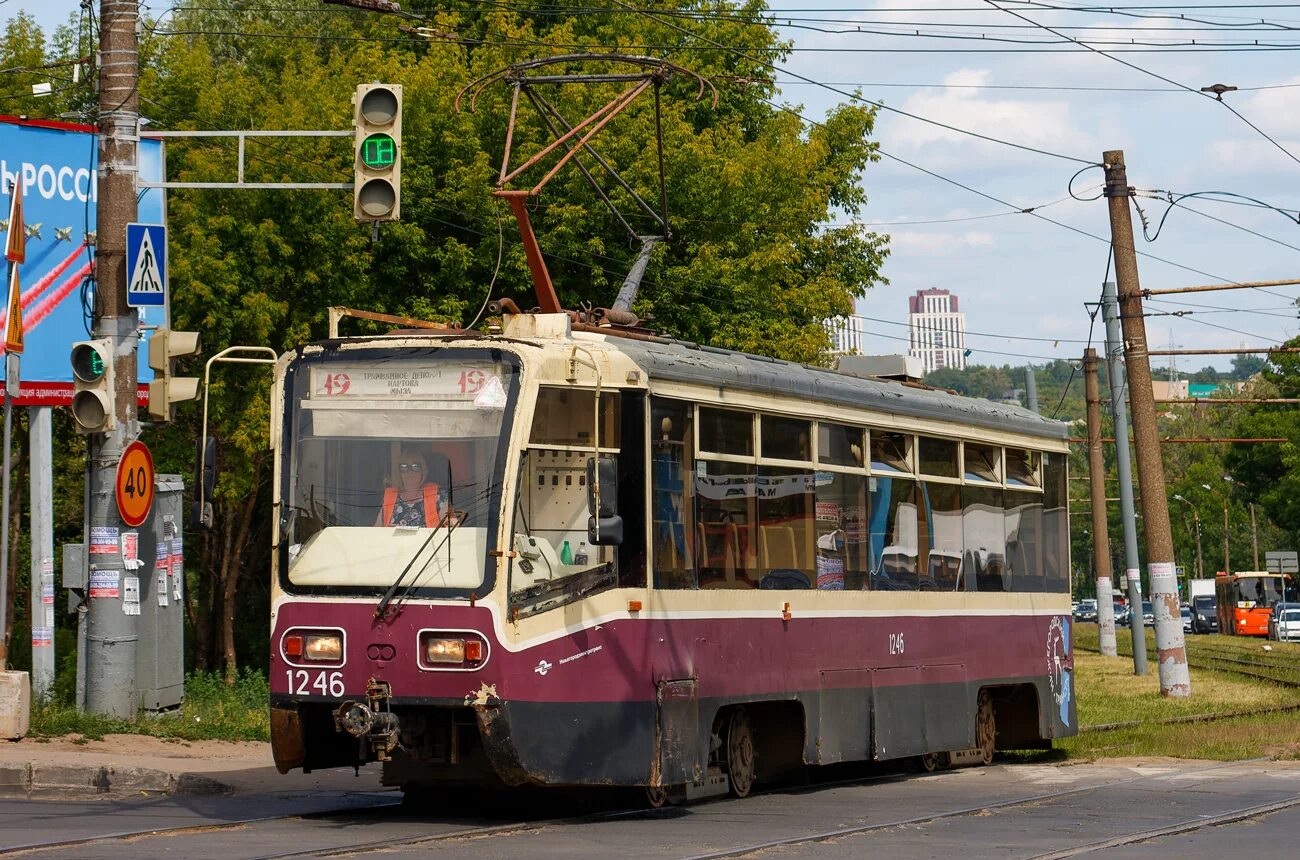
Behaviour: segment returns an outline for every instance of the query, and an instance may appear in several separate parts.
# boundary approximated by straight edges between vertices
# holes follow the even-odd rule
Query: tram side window
[[[1001,488],[967,485],[962,488],[964,549],[963,564],[966,591],[1001,592],[1010,590],[1005,576],[1006,554],[1004,523],[1003,492]]]
[[[766,458],[807,461],[811,459],[810,441],[811,421],[775,416],[764,416],[760,419],[761,437],[761,455]]]
[[[754,417],[751,413],[706,407],[700,407],[699,412],[699,442],[701,450],[718,454],[742,456],[752,456],[754,452],[753,425]]]
[[[954,484],[926,482],[923,486],[929,549],[926,564],[926,573],[922,580],[922,589],[932,588],[941,591],[960,591],[966,589],[961,574],[964,541],[961,496],[961,486]]]
[[[824,472],[817,475],[815,493],[815,512],[816,546],[815,551],[816,587],[820,589],[866,590],[867,576],[870,569],[866,491],[867,479],[866,475],[835,472]]]
[[[651,399],[651,498],[654,583],[656,588],[679,589],[697,587],[697,539],[695,527],[694,494],[692,485],[693,445],[692,407],[689,403],[656,397]]]
[[[758,546],[755,526],[757,518],[756,476],[754,464],[697,460],[695,472],[695,514],[699,587],[711,589],[726,588],[756,588],[761,574],[758,567]]]
[[[870,588],[874,590],[916,590],[919,586],[918,574],[921,550],[918,537],[917,483],[910,478],[900,477],[871,476],[869,480],[870,498],[869,536],[871,565]],[[872,439],[874,447],[877,434],[873,433]]]
[[[1005,490],[1005,530],[1007,571],[1010,582],[1010,590],[1018,592],[1043,592],[1046,588],[1043,558],[1042,531],[1042,493],[1009,490]]]
[[[756,489],[758,512],[759,588],[783,590],[813,588],[816,582],[814,559],[814,474],[811,467],[799,468],[760,466]]]
[[[870,433],[871,469],[879,471],[911,473],[911,436],[907,434],[872,430]]]
[[[513,548],[517,554],[511,573],[511,601],[527,615],[567,603],[583,595],[622,584],[620,580],[619,557],[635,560],[638,542],[642,560],[644,555],[644,504],[620,513],[624,518],[624,546],[599,546],[589,543],[587,465],[595,444],[595,393],[590,390],[565,387],[540,388],[528,447],[524,453],[516,512]],[[620,451],[620,393],[607,391],[601,398],[599,446],[603,455],[619,461],[619,507],[637,482],[628,487],[629,469],[643,470],[644,447],[643,432],[632,443],[639,451]],[[634,565],[629,574],[634,583],[638,573]],[[624,456],[632,458],[632,463],[621,463]],[[644,560],[639,571],[644,583]]]
[[[1001,482],[1001,449],[994,446],[980,445],[967,442],[964,446],[964,475],[967,480],[975,480],[993,482]]]
[[[1042,522],[1043,562],[1046,590],[1053,593],[1068,593],[1070,585],[1070,547],[1068,514],[1067,457],[1064,453],[1046,453],[1042,455],[1043,465],[1043,517]]]
[[[957,478],[958,445],[955,441],[922,436],[918,441],[919,470],[922,474],[940,477]]]

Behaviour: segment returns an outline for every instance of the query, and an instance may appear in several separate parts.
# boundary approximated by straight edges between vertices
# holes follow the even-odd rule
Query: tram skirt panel
[[[507,784],[572,785],[645,785],[650,783],[656,725],[655,703],[651,701],[610,702],[528,702],[512,701],[480,710],[479,719],[484,745],[497,772]]]

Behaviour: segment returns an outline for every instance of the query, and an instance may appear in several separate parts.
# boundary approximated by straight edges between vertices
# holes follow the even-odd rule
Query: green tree
[[[1262,355],[1241,355],[1233,358],[1231,362],[1232,366],[1230,377],[1235,380],[1244,381],[1264,370],[1268,362]]]
[[[775,94],[761,63],[724,50],[706,50],[656,18],[620,13],[575,15],[559,9],[534,12],[455,2],[418,5],[450,39],[418,40],[396,32],[391,19],[311,6],[309,15],[283,7],[258,12],[256,27],[239,8],[179,7],[146,43],[140,96],[156,127],[187,129],[347,128],[351,120],[350,95],[358,81],[382,80],[404,85],[403,221],[384,225],[376,242],[352,221],[348,195],[335,191],[175,191],[169,196],[174,326],[202,331],[208,356],[230,344],[264,344],[283,351],[326,334],[326,308],[336,304],[469,325],[492,290],[533,306],[531,280],[511,216],[491,194],[503,148],[510,93],[503,85],[486,89],[474,112],[456,109],[456,93],[480,76],[524,58],[618,45],[675,45],[662,54],[717,82],[719,102],[696,101],[689,80],[671,80],[663,88],[664,167],[673,236],[657,249],[635,307],[662,331],[689,339],[805,361],[822,362],[830,345],[823,322],[844,312],[880,278],[886,240],[861,230],[820,226],[865,206],[860,174],[874,158],[873,111],[841,106],[809,132],[795,115],[767,102]],[[268,374],[219,368],[213,383],[210,423],[220,444],[214,527],[188,544],[198,555],[188,606],[198,666],[223,665],[231,677],[240,660],[265,660],[264,638],[236,635],[242,624],[254,633],[265,627],[272,467],[266,448]],[[636,253],[625,233],[578,173],[569,168],[546,187],[531,218],[564,306],[610,305]],[[346,181],[351,175],[351,147],[336,140],[281,139],[249,144],[246,181]],[[658,199],[653,102],[645,99],[621,114],[594,142],[644,199]],[[170,142],[169,178],[214,181],[234,178],[234,145]],[[709,21],[709,37],[769,58],[784,50],[772,27]],[[155,443],[161,469],[188,470],[198,430],[192,410]],[[567,118],[579,118],[607,101],[622,85],[564,88],[553,99]],[[537,116],[521,110],[512,143],[516,165],[549,139]],[[698,4],[678,1],[657,9],[695,9]],[[714,3],[708,9],[762,10]]]
[[[1286,532],[1290,540],[1290,547],[1295,547],[1300,538],[1300,422],[1296,422],[1294,406],[1287,404],[1260,404],[1249,405],[1236,423],[1236,436],[1243,438],[1285,438],[1286,443],[1236,444],[1229,450],[1224,463],[1230,475],[1241,484],[1242,493],[1257,500],[1270,519]],[[1261,373],[1263,382],[1248,389],[1253,395],[1287,398],[1300,397],[1300,354],[1273,354]],[[1300,337],[1284,344],[1291,347],[1300,346]]]

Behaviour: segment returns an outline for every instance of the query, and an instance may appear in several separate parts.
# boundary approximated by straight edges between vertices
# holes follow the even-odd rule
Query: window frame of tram
[[[851,424],[653,397],[651,401],[652,459],[651,493],[655,588],[669,589],[891,590],[1017,592],[1060,591],[1069,583],[1059,553],[1069,548],[1064,516],[1064,454]],[[668,509],[682,520],[671,525],[675,543],[668,546]],[[1049,517],[1047,495],[1059,495],[1056,518]],[[672,419],[668,433],[661,425],[665,417]],[[966,448],[973,455],[967,472]]]
[[[541,385],[537,390],[529,436],[520,456],[518,491],[513,510],[513,548],[517,555],[511,566],[508,601],[521,616],[535,614],[612,587],[644,588],[646,579],[645,498],[645,393],[638,390],[602,390],[598,450],[595,442],[595,389],[561,385]],[[617,472],[617,512],[624,525],[621,543],[597,545],[589,541],[588,462],[597,455],[614,460]]]

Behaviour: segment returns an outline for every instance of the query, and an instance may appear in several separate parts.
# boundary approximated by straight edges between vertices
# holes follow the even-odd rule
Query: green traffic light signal
[[[376,133],[367,137],[363,142],[361,148],[361,160],[368,168],[379,169],[390,167],[396,161],[396,145],[393,137],[385,133]]]

